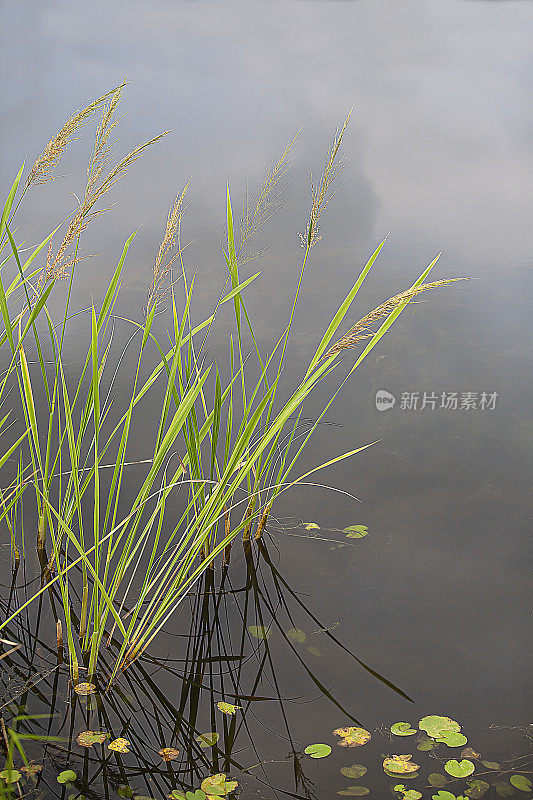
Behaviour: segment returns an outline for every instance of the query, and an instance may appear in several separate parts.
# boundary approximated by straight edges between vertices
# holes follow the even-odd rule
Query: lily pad
[[[349,796],[359,796],[359,797],[367,795],[371,792],[367,787],[359,786],[352,786],[337,792],[338,795]]]
[[[170,792],[168,796],[169,800],[186,800],[186,795],[187,793],[181,790],[175,789]],[[134,799],[137,800],[137,798]],[[202,800],[204,800],[203,797]]]
[[[77,773],[72,770],[65,770],[60,773],[57,777],[57,782],[61,784],[65,784],[73,781],[77,779]]]
[[[418,737],[417,750],[424,752],[428,752],[432,750],[436,747],[438,743],[433,739],[430,738],[424,733]]]
[[[305,643],[307,638],[307,637],[304,631],[298,628],[291,628],[285,633],[289,638],[299,643]]]
[[[202,748],[206,748],[214,746],[218,742],[219,738],[219,734],[215,732],[209,732],[207,733],[201,734],[195,737],[196,740]]]
[[[222,701],[217,703],[217,708],[222,712],[226,714],[231,715],[235,714],[237,709],[241,708],[240,706],[227,703]]]
[[[129,748],[130,742],[124,738],[119,737],[108,744],[108,749],[109,749],[115,752],[122,753],[126,753],[130,752]]]
[[[440,790],[437,794],[433,795],[432,796],[432,800],[456,800],[455,796],[452,792]]]
[[[365,775],[368,771],[366,767],[362,765],[355,764],[349,767],[342,767],[340,770],[341,774],[346,777],[353,778],[359,778]]]
[[[428,776],[428,783],[433,786],[437,788],[442,788],[448,783],[448,779],[443,775],[439,773],[430,773]]]
[[[460,733],[461,727],[458,723],[451,719],[443,716],[432,715],[422,718],[419,722],[419,728],[424,731],[433,738],[440,739],[448,733],[453,732]]]
[[[488,760],[484,760],[481,762],[487,769],[492,770],[499,770],[501,769],[501,765],[497,762],[487,761]]]
[[[387,776],[395,780],[396,780],[400,777],[405,780],[409,780],[418,778],[420,773],[418,771],[411,773],[402,774],[388,770],[387,768],[384,768],[384,771]]]
[[[477,752],[472,748],[470,747],[466,747],[461,753],[461,757],[463,758],[479,760],[481,759],[481,754]]]
[[[80,746],[85,747],[90,747],[96,744],[101,744],[110,737],[110,734],[106,732],[94,731],[87,730],[82,732],[77,736],[76,741]]]
[[[308,646],[306,649],[308,653],[321,658],[322,654],[320,650],[314,646]]]
[[[268,639],[272,635],[272,631],[270,631],[267,627],[263,626],[257,626],[249,625],[248,630],[252,636],[259,640]]]
[[[443,743],[450,747],[456,747],[463,746],[468,742],[467,738],[462,733],[454,732],[449,732],[442,736],[437,739],[438,742]]]
[[[465,795],[473,800],[479,800],[488,791],[490,787],[489,783],[485,782],[486,781],[475,779],[477,780],[467,781],[468,788],[465,792]]]
[[[365,745],[371,738],[371,733],[362,728],[358,727],[349,727],[345,728],[340,728],[333,731],[333,735],[341,737],[340,741],[337,744],[343,747],[355,747]]]
[[[304,522],[303,524],[302,522],[302,527],[307,530],[321,529],[319,525],[313,522]]]
[[[22,778],[21,772],[15,769],[5,769],[0,772],[0,776],[7,784],[16,783]],[[76,775],[74,772],[74,778]]]
[[[410,723],[406,722],[398,722],[393,724],[390,729],[392,734],[399,736],[408,736],[415,735],[417,731],[410,726]]]
[[[97,690],[95,684],[84,682],[86,683],[80,683],[74,687],[74,692],[80,696],[88,696],[96,693]]]
[[[187,800],[206,800],[206,795],[201,789],[197,789],[194,791],[187,791],[185,796]]]
[[[204,779],[201,784],[201,790],[209,796],[223,796],[237,787],[237,782],[226,782],[226,777],[225,773],[220,773],[210,776]]]
[[[367,526],[361,525],[353,525],[349,526],[342,531],[346,533],[346,538],[360,538],[364,537],[368,534],[368,530]]]
[[[315,759],[319,758],[323,758],[329,756],[332,750],[331,746],[324,744],[311,744],[304,749],[304,753],[310,757]]]
[[[404,800],[420,800],[422,797],[422,793],[416,790],[406,789],[405,785],[401,784],[393,787],[393,790],[400,793]]]
[[[158,753],[163,759],[166,763],[177,759],[179,755],[179,750],[175,748],[171,747],[167,747],[159,750]]]
[[[396,775],[402,775],[416,772],[419,768],[419,765],[411,761],[412,756],[409,754],[404,755],[395,755],[385,758],[383,762],[383,768]]]
[[[470,760],[464,759],[459,762],[455,759],[445,762],[444,768],[447,773],[457,778],[462,778],[471,775],[475,770],[475,765]]]
[[[20,766],[20,771],[27,775],[29,777],[34,777],[43,770],[43,765],[39,764],[30,763],[26,765],[21,767]]]
[[[533,785],[531,780],[525,776],[517,774],[510,777],[510,783],[516,788],[522,791],[527,792],[531,791]]]

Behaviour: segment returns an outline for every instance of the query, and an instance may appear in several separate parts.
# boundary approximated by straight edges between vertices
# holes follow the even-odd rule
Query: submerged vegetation
[[[225,285],[208,318],[193,323],[191,309],[194,284],[185,267],[181,231],[188,184],[177,193],[155,261],[142,323],[115,315],[125,262],[135,233],[127,239],[100,306],[85,310],[89,326],[86,353],[75,381],[65,368],[64,346],[74,316],[70,307],[75,275],[83,258],[80,239],[87,226],[108,209],[101,207],[102,198],[161,135],[143,143],[113,165],[116,114],[124,84],[72,115],[39,156],[24,182],[22,166],[9,192],[1,218],[2,277],[11,269],[11,284],[0,278],[0,304],[3,326],[0,342],[6,357],[0,384],[0,403],[16,396],[17,410],[2,417],[0,519],[9,531],[15,575],[30,551],[36,549],[41,569],[40,587],[18,604],[12,591],[0,633],[29,608],[38,607],[49,597],[57,633],[57,648],[68,663],[70,679],[80,695],[98,684],[110,689],[118,675],[138,661],[198,581],[217,563],[228,566],[233,541],[239,536],[247,548],[260,543],[276,498],[320,469],[361,452],[368,444],[333,457],[305,474],[295,474],[301,452],[343,386],[412,299],[420,293],[460,278],[424,283],[438,255],[409,289],[391,297],[335,339],[359,290],[385,243],[379,244],[325,330],[303,375],[295,380],[287,398],[280,401],[280,383],[307,260],[320,239],[319,222],[334,193],[333,184],[342,168],[340,150],[348,119],[336,133],[318,185],[313,185],[310,211],[289,319],[271,352],[263,352],[247,310],[245,293],[260,273],[242,279],[240,268],[258,255],[249,248],[255,234],[279,208],[284,177],[289,167],[292,141],[273,164],[256,196],[246,195],[242,220],[236,224],[228,186],[226,198]],[[30,190],[53,179],[55,166],[76,134],[97,112],[101,112],[83,196],[65,224],[67,230],[54,251],[53,240],[61,225],[27,255],[13,222],[18,205]],[[142,463],[145,473],[132,491],[131,438],[145,400],[156,388],[163,393],[155,437]],[[362,339],[369,340],[317,419],[302,436],[299,424],[306,398]],[[127,356],[137,346],[128,402],[119,412],[112,404],[112,389],[124,352],[117,358],[113,350],[113,333],[117,324],[132,326]],[[228,336],[228,365],[207,361],[204,344],[220,307],[229,302],[233,307],[234,329]],[[53,318],[46,302],[58,281],[67,281],[66,305],[59,321]],[[170,314],[164,342],[155,331],[154,321],[163,310]],[[365,526],[352,526],[347,536],[365,536]],[[225,794],[220,778],[215,795]],[[104,647],[106,668],[101,668]]]

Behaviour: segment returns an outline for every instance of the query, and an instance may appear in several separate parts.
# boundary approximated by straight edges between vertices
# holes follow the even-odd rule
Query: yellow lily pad
[[[360,727],[348,727],[346,728],[340,728],[333,731],[333,735],[339,736],[340,740],[337,744],[343,747],[355,747],[365,745],[371,738],[371,733]]]
[[[124,738],[120,737],[110,742],[107,748],[113,751],[121,753],[126,753],[130,752],[129,748],[130,742]]]
[[[217,706],[220,711],[226,714],[231,715],[235,714],[237,709],[242,708],[237,705],[233,705],[229,703],[220,701],[222,702],[217,702]]]
[[[159,750],[158,753],[163,759],[166,763],[177,759],[179,754],[179,750],[175,748],[171,747],[167,747]]]
[[[409,753],[404,755],[394,755],[384,759],[383,764],[383,768],[395,774],[402,775],[416,772],[420,768],[419,765],[411,761],[412,756]]]

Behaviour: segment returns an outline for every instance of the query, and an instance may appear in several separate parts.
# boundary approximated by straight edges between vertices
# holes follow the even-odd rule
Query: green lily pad
[[[419,765],[411,761],[412,756],[408,754],[404,755],[395,755],[385,758],[383,762],[383,768],[396,775],[405,775],[416,772],[419,768]]]
[[[457,778],[462,778],[471,775],[475,770],[475,765],[470,760],[464,759],[459,762],[455,758],[446,762],[444,768],[447,773]]]
[[[16,783],[22,778],[21,772],[15,769],[5,769],[0,772],[0,776],[7,784]]]
[[[349,796],[363,796],[368,795],[370,791],[368,788],[361,786],[352,786],[337,792],[338,795]]]
[[[467,738],[462,733],[454,732],[449,732],[444,735],[440,737],[438,737],[437,741],[445,744],[450,747],[461,747],[467,744]]]
[[[438,743],[433,739],[431,739],[424,734],[424,735],[419,738],[417,745],[417,750],[424,752],[428,752],[432,750],[436,747]]]
[[[366,767],[362,765],[355,764],[349,767],[342,767],[340,770],[341,774],[347,777],[352,778],[359,778],[365,775],[368,771]]]
[[[188,790],[185,795],[186,800],[206,800],[206,794],[201,789],[197,789],[193,792]]]
[[[226,782],[226,775],[223,773],[219,773],[212,776],[210,776],[204,779],[201,784],[201,790],[210,796],[225,796],[230,790]],[[235,786],[231,787],[235,789]]]
[[[437,794],[433,795],[432,796],[432,800],[456,800],[455,796],[452,792],[440,790]]]
[[[416,790],[411,790],[403,791],[403,800],[420,800],[421,797],[422,799],[422,793]]]
[[[510,777],[510,783],[516,788],[522,791],[527,792],[531,791],[533,785],[531,780],[525,776],[517,774]]]
[[[401,778],[405,780],[407,779],[409,780],[418,778],[420,773],[418,771],[411,773],[401,774]],[[400,777],[400,773],[393,772],[384,767],[384,771],[386,775],[395,780],[396,780]]]
[[[218,742],[219,738],[219,734],[215,732],[210,732],[202,734],[195,737],[196,741],[199,743],[200,747],[205,748],[212,747]]]
[[[72,770],[65,770],[60,773],[57,777],[57,782],[61,784],[65,784],[73,781],[77,779],[77,773]]]
[[[286,634],[289,638],[299,643],[305,643],[307,637],[304,631],[300,629],[296,628],[292,628],[287,631]]]
[[[304,749],[304,753],[310,757],[315,759],[322,758],[329,756],[332,750],[331,746],[324,744],[311,744]]]
[[[485,782],[486,781],[475,779],[477,780],[467,781],[468,788],[465,792],[465,795],[473,800],[478,800],[488,791],[490,787],[489,783]]]
[[[460,732],[461,727],[458,723],[451,719],[443,716],[432,715],[425,717],[419,721],[419,728],[424,731],[433,738],[439,739],[450,732]]]
[[[498,795],[503,798],[508,798],[514,795],[514,790],[511,785],[507,783],[502,781],[502,782],[496,784],[495,788]]]
[[[133,791],[130,786],[126,785],[119,785],[117,792],[120,797],[127,798],[133,798],[134,794],[133,795]]]
[[[259,640],[268,639],[272,635],[272,631],[270,631],[267,627],[263,626],[257,626],[249,625],[248,630],[252,636]]]
[[[428,776],[428,783],[433,786],[437,788],[442,788],[448,783],[448,779],[443,775],[439,773],[430,773]]]
[[[361,525],[353,525],[347,527],[342,531],[346,533],[346,538],[362,538],[368,534],[368,530],[367,526]]]
[[[499,770],[501,769],[501,765],[497,762],[487,761],[488,760],[484,760],[481,762],[487,769],[492,770]]]
[[[186,800],[187,793],[181,790],[175,789],[170,792],[168,796],[169,800]],[[137,800],[137,798],[134,799]]]
[[[416,734],[416,729],[413,729],[408,722],[397,722],[390,727],[391,733],[398,736],[410,736]]]

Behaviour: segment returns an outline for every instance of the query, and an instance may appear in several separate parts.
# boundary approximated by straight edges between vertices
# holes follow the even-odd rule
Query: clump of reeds
[[[0,343],[9,345],[12,359],[0,382],[0,404],[11,374],[15,373],[25,429],[19,439],[0,455],[0,469],[13,454],[21,457],[16,481],[0,497],[0,521],[17,519],[23,495],[33,486],[38,521],[36,545],[43,554],[42,588],[0,624],[0,630],[54,583],[60,588],[61,610],[57,612],[58,647],[64,647],[74,682],[78,680],[80,659],[91,677],[97,670],[98,656],[110,619],[118,649],[110,680],[143,654],[199,578],[219,558],[228,560],[230,544],[240,535],[248,542],[253,525],[258,539],[265,533],[272,505],[281,494],[317,470],[360,452],[366,445],[339,455],[296,479],[294,473],[301,451],[340,390],[335,392],[309,431],[302,438],[297,424],[308,395],[339,363],[331,357],[369,337],[369,342],[347,375],[354,371],[409,302],[421,292],[457,279],[424,283],[435,259],[410,289],[390,299],[364,317],[333,345],[334,338],[384,242],[375,250],[325,330],[306,371],[283,401],[278,400],[278,387],[309,251],[319,241],[319,222],[334,193],[332,186],[343,166],[338,154],[349,117],[336,133],[318,185],[313,185],[311,210],[303,243],[305,247],[288,322],[272,351],[262,354],[245,302],[245,289],[260,273],[241,280],[238,269],[250,256],[247,248],[252,237],[279,207],[283,178],[288,170],[291,142],[272,165],[256,195],[247,194],[239,235],[235,235],[229,186],[226,205],[227,246],[224,252],[232,289],[221,294],[212,314],[194,326],[191,319],[192,282],[188,286],[179,235],[188,183],[173,202],[156,258],[143,322],[129,321],[140,340],[129,400],[112,425],[108,422],[112,391],[103,392],[104,373],[112,351],[108,331],[115,324],[114,309],[125,259],[135,233],[127,240],[98,312],[93,306],[86,358],[73,387],[63,369],[62,347],[69,318],[70,291],[57,333],[45,304],[56,280],[78,263],[79,235],[102,210],[94,206],[158,136],[139,146],[112,167],[111,161],[117,109],[122,95],[122,85],[72,117],[34,166],[25,187],[46,181],[73,134],[97,107],[103,106],[83,196],[55,256],[50,249],[38,299],[13,315],[9,300],[38,273],[29,269],[51,237],[36,247],[24,264],[7,223],[23,171],[19,171],[0,217],[0,234],[6,231],[20,274],[5,291],[0,280],[0,308],[4,330]],[[143,399],[157,381],[163,382],[163,396],[155,440],[143,442],[149,449],[146,472],[127,505],[124,497],[130,440]],[[229,376],[223,381],[217,363],[206,364],[201,350],[219,307],[230,300],[234,306],[235,326],[229,337]],[[157,310],[164,298],[171,298],[171,322],[166,333],[168,341],[159,342],[151,327]],[[183,280],[183,306],[180,312],[172,278],[172,264],[179,257]],[[253,383],[244,351],[253,343],[260,376]],[[33,330],[39,370],[27,360],[24,339]],[[47,400],[41,409],[35,402],[34,385],[42,379]],[[184,511],[177,515],[170,494],[185,490]],[[34,323],[43,310],[49,323],[42,335]],[[45,365],[41,340],[47,336],[46,351],[52,354],[52,367]],[[101,475],[105,467],[112,474],[104,492]],[[156,354],[146,377],[146,354]],[[383,318],[379,331],[372,333],[369,326]],[[43,555],[48,542],[53,550],[49,559]],[[29,317],[23,330],[20,322],[25,313]],[[245,337],[243,318],[248,326],[249,338]]]
[[[467,280],[467,278],[455,278],[451,279],[445,279],[413,287],[388,299],[361,319],[323,355],[321,361],[339,352],[356,347],[359,342],[372,336],[376,333],[370,329],[371,325],[387,316],[399,307],[407,303],[419,294],[427,290],[462,280]]]

